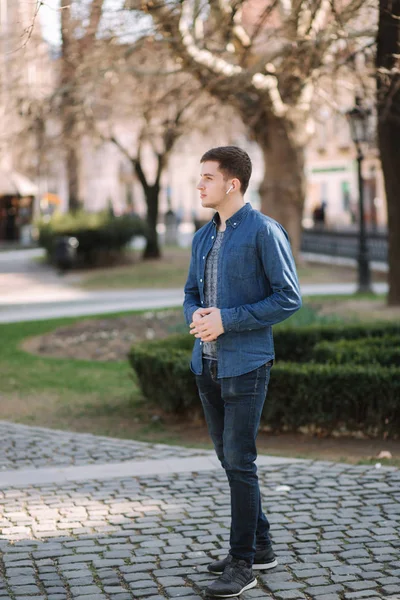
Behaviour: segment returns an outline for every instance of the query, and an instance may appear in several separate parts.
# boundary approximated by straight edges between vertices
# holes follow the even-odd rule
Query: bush
[[[199,402],[194,377],[188,366],[193,342],[193,336],[185,335],[174,335],[160,341],[144,342],[133,347],[129,354],[129,360],[139,379],[143,393],[148,398],[156,399],[158,404],[164,411],[179,414],[188,414],[196,410],[199,406]]]
[[[368,338],[374,338],[391,335],[400,335],[400,322],[377,322],[369,324],[363,323],[351,325],[347,324],[323,325],[312,325],[304,327],[292,327],[288,325],[280,326],[274,330],[275,345],[278,359],[296,362],[307,362],[314,359],[314,349],[317,343],[324,341],[331,342],[342,340],[362,340],[363,345]]]
[[[316,344],[313,350],[313,358],[315,362],[323,363],[323,362],[335,364],[355,364],[359,365],[378,364],[384,366],[395,366],[400,367],[400,336],[384,336],[380,337],[373,337],[362,340],[341,340],[334,342],[321,342]]]
[[[398,350],[400,335],[400,323],[383,323],[383,324],[311,327],[293,329],[281,328],[274,333],[278,362],[274,365],[267,398],[262,415],[262,423],[277,431],[288,430],[295,431],[302,427],[317,427],[327,432],[345,427],[347,431],[362,431],[371,435],[387,433],[397,437],[400,430],[400,370],[398,360]],[[129,359],[138,376],[144,394],[148,398],[156,401],[164,411],[190,416],[202,412],[193,374],[188,368],[193,341],[192,335],[182,334],[159,341],[146,342],[133,347],[130,352]],[[381,360],[371,361],[372,355],[385,357]],[[368,358],[366,362],[360,358],[363,351]],[[335,363],[331,356],[339,356]],[[322,342],[324,338],[334,340]]]
[[[77,264],[86,265],[92,265],[107,258],[119,255],[134,236],[145,235],[146,231],[145,223],[137,216],[129,216],[113,217],[107,210],[99,213],[87,213],[83,211],[74,213],[56,214],[48,221],[43,221],[38,222],[39,234],[39,245],[46,249],[48,258],[52,262],[56,238],[61,236],[76,237],[79,243],[77,250]]]
[[[317,427],[329,433],[337,429],[343,428],[347,431],[362,431],[367,434],[374,435],[386,433],[396,436],[400,432],[400,369],[395,367],[388,368],[377,365],[326,365],[311,363],[305,364],[285,363],[281,362],[274,367],[266,403],[263,411],[262,420],[274,430],[285,430],[296,431],[299,427],[310,426]]]

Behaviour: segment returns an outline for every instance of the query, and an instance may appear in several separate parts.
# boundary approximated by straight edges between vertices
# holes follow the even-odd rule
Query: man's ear
[[[241,183],[239,179],[237,178],[235,178],[232,180],[232,184],[234,191],[240,191],[241,189]]]

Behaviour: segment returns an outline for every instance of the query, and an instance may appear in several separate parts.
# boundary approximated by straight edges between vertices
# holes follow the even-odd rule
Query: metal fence
[[[301,251],[304,252],[337,257],[343,257],[357,259],[358,253],[358,233],[355,231],[347,231],[320,229],[308,229],[302,231]],[[387,233],[379,232],[367,232],[367,238],[368,256],[371,261],[387,262],[388,252],[388,240]]]

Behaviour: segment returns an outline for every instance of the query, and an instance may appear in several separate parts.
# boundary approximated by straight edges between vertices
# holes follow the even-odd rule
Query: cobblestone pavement
[[[135,460],[158,460],[181,455],[186,457],[195,456],[203,456],[211,454],[209,450],[183,448],[159,444],[152,444],[70,432],[21,425],[8,422],[0,421],[0,469],[20,469],[30,467],[59,466],[98,464],[112,463]]]
[[[210,558],[223,556],[227,552],[230,520],[229,491],[223,470],[217,469],[195,473],[176,473],[124,478],[116,475],[107,479],[10,487],[0,486],[0,599],[23,600],[161,600],[178,598],[182,600],[202,600],[204,587],[214,578],[205,571]],[[280,565],[269,572],[257,572],[258,586],[242,595],[243,600],[270,598],[278,600],[304,599],[343,600],[400,598],[400,469],[349,465],[318,461],[305,461],[262,466],[259,471],[264,507],[270,521],[273,543]]]

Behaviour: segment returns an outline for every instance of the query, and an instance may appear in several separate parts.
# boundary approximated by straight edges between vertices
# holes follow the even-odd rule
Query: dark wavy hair
[[[227,179],[230,177],[237,178],[241,184],[241,193],[244,195],[248,187],[252,171],[252,165],[251,160],[247,152],[236,146],[223,146],[210,149],[201,158],[200,163],[203,163],[207,161],[219,162],[219,169],[223,174],[224,178]]]

